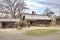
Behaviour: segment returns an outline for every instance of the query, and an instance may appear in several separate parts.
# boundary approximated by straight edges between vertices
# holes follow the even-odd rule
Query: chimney
[[[36,12],[32,11],[32,15],[35,15],[35,13]]]

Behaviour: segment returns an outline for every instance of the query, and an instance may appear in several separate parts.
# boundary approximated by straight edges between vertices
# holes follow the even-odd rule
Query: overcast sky
[[[25,0],[25,4],[26,3],[28,8],[29,8],[31,9],[27,11],[31,13],[31,11],[36,11],[37,14],[43,14],[45,9],[48,7],[49,8],[54,12],[55,12],[55,15],[59,15],[60,13],[60,0]]]

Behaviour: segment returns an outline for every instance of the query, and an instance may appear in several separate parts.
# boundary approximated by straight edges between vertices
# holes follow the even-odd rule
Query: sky
[[[32,12],[30,11],[34,11],[38,14],[43,14],[45,9],[48,8],[56,14],[54,15],[60,15],[60,0],[25,0],[25,4],[26,3],[28,8],[30,9],[26,11],[30,13]]]

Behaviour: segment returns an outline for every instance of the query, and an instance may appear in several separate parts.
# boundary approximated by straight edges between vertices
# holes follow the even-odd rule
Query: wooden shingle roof
[[[20,19],[14,18],[0,18],[0,22],[13,22],[20,21]]]
[[[47,16],[43,16],[37,15],[25,15],[25,19],[31,20],[35,19],[33,20],[51,20],[51,18]]]

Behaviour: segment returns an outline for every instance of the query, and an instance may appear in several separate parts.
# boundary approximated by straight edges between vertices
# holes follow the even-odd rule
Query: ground
[[[52,35],[46,36],[32,37],[34,36],[27,36],[23,34],[22,35],[22,30],[12,29],[0,29],[0,40],[60,40],[60,31]],[[23,32],[25,30],[24,28]]]
[[[24,34],[28,36],[32,36],[36,37],[41,36],[45,36],[49,35],[54,34],[59,31],[60,31],[60,30],[55,30],[49,29],[51,30],[47,29],[33,29],[35,30],[30,30],[22,34]]]

